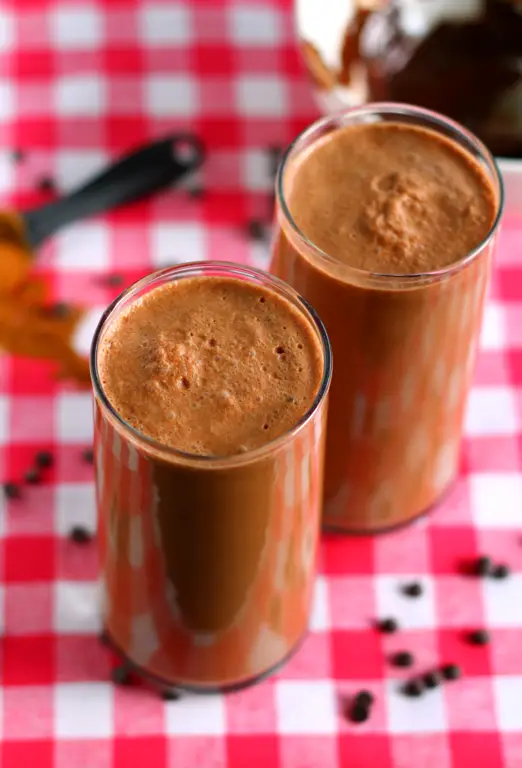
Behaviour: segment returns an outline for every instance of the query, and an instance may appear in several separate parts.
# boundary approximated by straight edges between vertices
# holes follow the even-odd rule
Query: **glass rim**
[[[285,282],[263,270],[231,262],[216,260],[189,262],[155,271],[134,282],[118,295],[108,306],[99,320],[91,343],[90,356],[90,372],[94,396],[118,428],[129,434],[134,443],[147,448],[159,457],[166,460],[175,458],[186,464],[218,468],[244,464],[263,457],[292,439],[313,418],[328,392],[332,375],[332,353],[329,339],[324,324],[314,309],[301,295]],[[279,294],[291,299],[294,306],[305,314],[321,344],[323,363],[323,370],[320,385],[312,403],[303,415],[291,428],[257,448],[228,456],[214,456],[188,453],[166,445],[135,428],[124,419],[107,397],[99,377],[98,357],[100,342],[103,332],[114,318],[114,313],[129,299],[138,294],[141,289],[151,286],[157,281],[159,285],[170,282],[169,278],[197,277],[216,269],[221,270],[220,276],[249,278],[253,281],[262,281]]]
[[[459,270],[475,259],[488,244],[495,234],[502,217],[505,199],[503,179],[495,158],[483,142],[461,124],[437,112],[405,103],[396,102],[374,102],[363,105],[344,109],[319,118],[299,133],[285,151],[278,169],[275,185],[276,199],[286,222],[290,227],[294,236],[323,261],[338,268],[343,277],[351,275],[367,280],[372,279],[383,282],[402,281],[415,283],[420,280],[442,278]],[[425,127],[440,132],[449,140],[456,142],[454,138],[444,133],[440,128],[450,128],[456,134],[474,148],[482,161],[487,163],[493,174],[493,180],[497,187],[498,194],[496,215],[488,232],[478,245],[460,259],[440,269],[413,273],[398,273],[374,272],[349,265],[339,261],[318,246],[303,233],[296,223],[289,209],[283,187],[283,181],[288,164],[307,138],[329,125],[343,127],[343,118],[368,116],[378,113],[397,117],[399,123],[403,117],[416,117],[427,121],[431,124]],[[459,144],[460,149],[471,155],[469,149]]]

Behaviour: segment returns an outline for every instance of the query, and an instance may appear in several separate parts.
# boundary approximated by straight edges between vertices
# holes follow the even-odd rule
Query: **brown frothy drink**
[[[320,514],[325,411],[330,372],[328,343],[320,322],[292,290],[259,271],[210,263],[182,267],[153,276],[121,299],[102,323],[93,351],[93,374],[96,396],[96,459],[102,569],[105,588],[105,622],[109,636],[124,655],[147,673],[171,683],[207,689],[235,686],[257,679],[288,657],[306,630]]]
[[[352,531],[374,531],[409,521],[429,507],[449,485],[457,473],[463,411],[471,375],[500,206],[500,181],[491,157],[473,137],[442,118],[419,109],[392,105],[372,105],[314,125],[291,148],[280,171],[278,230],[275,239],[271,271],[294,286],[320,313],[330,337],[335,359],[335,372],[330,399],[326,462],[324,521],[329,525]]]

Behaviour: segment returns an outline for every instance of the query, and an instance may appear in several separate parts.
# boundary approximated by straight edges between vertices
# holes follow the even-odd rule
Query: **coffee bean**
[[[102,281],[104,284],[110,287],[117,287],[122,285],[124,281],[123,275],[116,273],[105,275]]]
[[[21,499],[21,493],[20,488],[18,484],[13,482],[7,482],[3,484],[3,489],[5,497],[10,500]]]
[[[180,700],[181,696],[180,692],[174,688],[171,688],[162,690],[161,695],[164,701],[171,701]]]
[[[59,319],[64,319],[68,317],[71,313],[71,308],[67,303],[63,302],[58,302],[53,304],[47,308],[47,313],[54,318]]]
[[[131,682],[130,675],[129,671],[126,665],[123,664],[113,668],[111,673],[111,677],[114,683],[118,685],[127,685]]]
[[[460,667],[456,664],[450,663],[442,667],[441,672],[445,680],[452,681],[456,680],[460,678],[462,673]]]
[[[349,718],[352,722],[357,723],[361,723],[366,721],[370,716],[370,707],[361,703],[354,702],[349,712]]]
[[[423,591],[422,585],[416,581],[411,583],[403,586],[402,590],[405,595],[409,597],[417,597],[421,595]]]
[[[110,645],[110,640],[108,635],[106,631],[104,630],[100,633],[99,638],[99,640],[101,644],[106,646]]]
[[[18,148],[14,148],[11,153],[11,156],[14,162],[19,163],[17,162],[22,162],[25,158],[25,153],[22,149]]]
[[[29,484],[36,484],[41,480],[39,471],[35,468],[31,468],[25,472],[24,477],[25,481]]]
[[[484,629],[480,629],[474,631],[469,634],[469,640],[472,644],[479,645],[487,645],[490,641],[490,637],[488,631]]]
[[[38,180],[37,186],[39,190],[46,193],[55,192],[56,188],[54,180],[51,177],[45,176]]]
[[[204,188],[200,185],[195,185],[193,186],[188,188],[188,195],[193,199],[200,199],[204,196],[205,192]]]
[[[392,618],[387,618],[380,621],[379,620],[378,627],[382,633],[393,633],[397,631],[399,627],[397,621]]]
[[[477,575],[482,576],[487,576],[490,574],[492,566],[491,558],[487,556],[482,556],[477,559],[475,566],[475,571]]]
[[[423,686],[421,681],[417,679],[413,679],[406,682],[403,687],[402,690],[405,695],[411,697],[420,697],[423,692]]]
[[[499,564],[492,569],[491,575],[493,578],[501,580],[506,578],[510,575],[510,571],[509,567],[505,564]]]
[[[253,219],[248,222],[247,227],[248,232],[249,236],[252,240],[261,241],[265,239],[265,229],[264,224],[260,221],[256,219]]]
[[[434,670],[428,672],[424,674],[422,679],[424,684],[427,689],[432,689],[438,686],[442,681],[442,674],[438,670]]]
[[[38,468],[42,469],[47,468],[52,466],[53,462],[53,458],[52,454],[48,451],[38,451],[35,456],[35,463]]]
[[[77,525],[72,528],[69,535],[72,541],[79,544],[83,544],[87,543],[91,541],[93,537],[92,533],[86,528],[83,526]]]
[[[414,659],[413,655],[409,652],[405,651],[401,651],[394,654],[391,659],[393,665],[398,667],[405,668],[411,667],[414,663]]]
[[[82,459],[87,463],[88,463],[92,464],[94,460],[94,453],[92,448],[87,448],[83,450],[82,455]]]
[[[363,706],[370,707],[374,702],[374,695],[370,691],[366,690],[361,690],[355,694],[354,698],[354,702]]]

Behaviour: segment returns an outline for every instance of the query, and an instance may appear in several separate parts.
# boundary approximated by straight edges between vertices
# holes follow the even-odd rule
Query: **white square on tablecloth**
[[[66,393],[59,394],[56,400],[57,427],[58,437],[61,443],[73,443],[92,442],[93,436],[93,424],[92,397],[90,393]]]
[[[271,189],[273,185],[273,180],[270,174],[270,162],[266,150],[260,149],[247,149],[243,154],[243,182],[246,189],[254,191],[267,191]]]
[[[501,304],[491,301],[486,305],[481,329],[480,344],[481,348],[487,350],[494,350],[503,349],[505,345],[506,327],[506,323],[505,312]]]
[[[9,401],[9,397],[5,395],[0,395],[0,445],[4,444],[8,441],[9,437],[9,416],[10,412]]]
[[[499,580],[491,578],[483,581],[483,590],[486,621],[487,625],[494,628],[522,628],[522,573],[513,573],[506,579]],[[520,651],[522,655],[522,637]]]
[[[402,693],[401,688],[404,684],[405,680],[389,680],[385,682],[386,698],[386,706],[388,714],[388,727],[390,732],[394,734],[424,734],[444,732],[447,728],[447,720],[444,697],[444,691],[442,687],[428,691],[421,697],[414,700]]]
[[[148,47],[167,46],[175,44],[177,46],[187,46],[192,43],[193,33],[192,29],[190,7],[184,3],[168,2],[170,3],[143,2],[139,9],[139,25],[142,39]]]
[[[206,258],[205,237],[205,229],[201,224],[193,223],[172,223],[163,222],[159,223],[152,223],[150,227],[151,247],[151,263],[156,269],[186,262],[201,261]]]
[[[310,624],[311,631],[324,631],[329,629],[331,625],[330,616],[330,611],[328,597],[328,583],[326,578],[322,576],[317,576],[314,584]]]
[[[512,390],[506,387],[496,386],[498,387],[475,387],[471,390],[467,406],[465,425],[465,431],[467,435],[472,436],[506,435],[516,434],[518,418],[516,398]]]
[[[83,149],[79,150],[70,149],[58,151],[56,158],[56,179],[58,188],[63,192],[71,190],[90,179],[93,176],[101,171],[109,162],[108,154],[104,150]]]
[[[62,483],[56,486],[56,530],[59,535],[67,535],[71,528],[76,525],[84,526],[92,531],[96,524],[96,507],[94,483]]]
[[[15,99],[14,82],[8,79],[2,78],[0,80],[0,123],[8,122],[13,118],[15,106]]]
[[[184,698],[182,707],[176,706],[180,703],[173,702],[172,705],[167,704],[165,708],[165,715],[166,733],[170,735],[184,735],[218,736],[226,733],[225,703],[222,695],[215,694],[211,696],[195,696]]]
[[[325,680],[306,681],[302,680],[290,680],[276,681],[275,687],[278,731],[283,734],[331,734],[337,731],[337,712],[335,688],[333,682]]]
[[[152,119],[168,117],[173,118],[177,116],[188,117],[193,116],[198,110],[198,93],[194,79],[188,74],[155,74],[145,78],[145,98],[147,111]]]
[[[377,613],[377,619],[392,617],[396,619],[401,629],[412,630],[428,629],[435,628],[437,624],[436,619],[433,584],[432,578],[424,575],[420,578],[416,575],[402,575],[399,579],[396,574],[392,576],[384,575],[377,575],[374,580],[375,586]],[[412,582],[419,582],[422,586],[423,592],[421,597],[415,598],[406,596],[401,587]]]
[[[79,3],[71,2],[54,3],[50,15],[52,40],[57,49],[80,50],[99,48],[103,42],[103,21],[99,7],[91,3]]]
[[[102,222],[76,223],[67,228],[55,238],[56,262],[61,269],[72,271],[80,271],[89,270],[104,271],[109,265],[110,243],[110,231],[108,225]]]
[[[55,723],[54,732],[58,738],[94,739],[111,737],[114,732],[113,718],[114,698],[114,687],[112,683],[104,682],[83,682],[81,683],[59,683],[54,686],[55,708]]]
[[[522,476],[516,472],[492,473],[470,475],[469,482],[472,512],[474,520],[478,526],[496,528],[509,528],[521,526],[522,520]]]
[[[10,192],[14,186],[15,176],[15,165],[12,158],[7,150],[0,151],[0,194],[4,194]]]
[[[253,74],[238,76],[235,81],[236,105],[240,114],[253,118],[258,117],[280,117],[285,116],[288,102],[286,95],[285,83],[277,75],[262,75]]]
[[[0,12],[0,51],[4,54],[11,50],[15,41],[15,26],[13,14],[3,8]]]
[[[493,681],[498,728],[502,731],[509,732],[522,732],[522,676],[496,676]]]
[[[233,4],[228,13],[228,24],[231,39],[236,45],[254,47],[254,46],[271,47],[279,43],[283,27],[280,13],[273,7],[259,5],[252,7],[246,4]]]
[[[57,117],[87,117],[98,118],[104,114],[106,106],[106,82],[103,77],[95,74],[87,74],[77,73],[77,74],[58,77],[55,82],[55,89],[54,94]],[[51,110],[53,105],[48,105]]]
[[[100,595],[99,585],[95,582],[65,581],[60,581],[55,584],[54,591],[54,628],[57,633],[84,634],[98,634],[101,630]]]

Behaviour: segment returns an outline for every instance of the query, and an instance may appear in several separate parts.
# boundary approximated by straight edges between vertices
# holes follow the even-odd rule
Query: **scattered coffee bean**
[[[492,566],[491,558],[487,556],[482,556],[477,559],[475,567],[475,571],[478,576],[487,576],[490,574]]]
[[[103,277],[102,281],[106,286],[113,287],[118,287],[122,285],[124,281],[123,275],[119,273],[111,273]]]
[[[438,670],[434,670],[428,672],[424,674],[422,679],[424,684],[427,689],[432,689],[438,686],[442,681],[442,674]]]
[[[355,694],[354,698],[354,702],[363,706],[370,707],[374,702],[374,695],[370,691],[366,690],[361,690]]]
[[[3,484],[3,489],[5,497],[10,500],[19,499],[21,498],[21,493],[20,488],[18,484],[13,482],[7,482]]]
[[[484,629],[480,629],[474,631],[469,634],[469,640],[472,644],[479,645],[486,645],[490,642],[490,637],[488,631]]]
[[[173,688],[164,689],[161,694],[163,700],[168,701],[175,701],[181,699],[181,694],[177,689]]]
[[[88,463],[92,464],[94,460],[94,453],[92,448],[87,448],[83,450],[82,455],[82,459],[87,463]]]
[[[17,162],[22,162],[25,158],[25,153],[22,149],[18,148],[16,148],[12,150],[11,156],[14,162],[19,163]]]
[[[392,656],[391,661],[394,666],[404,668],[408,668],[412,666],[414,662],[414,656],[409,652],[405,651],[401,651],[396,653]]]
[[[42,469],[51,467],[53,462],[53,458],[52,454],[48,451],[39,451],[35,456],[35,463],[38,468]]]
[[[449,663],[443,666],[441,670],[444,679],[450,681],[458,680],[461,676],[461,668],[456,664]]]
[[[413,679],[406,682],[403,687],[402,690],[405,695],[411,697],[420,697],[423,692],[423,686],[421,681],[417,679]]]
[[[279,146],[273,146],[268,147],[267,152],[269,157],[270,169],[270,173],[272,177],[275,177],[283,154],[283,148]]]
[[[62,319],[66,318],[70,315],[71,311],[70,307],[67,303],[63,302],[57,302],[57,303],[50,305],[47,310],[48,314],[57,319]]]
[[[101,644],[106,646],[110,645],[110,641],[107,633],[103,630],[100,634],[99,636],[99,640]]]
[[[188,195],[193,199],[200,199],[204,196],[205,192],[204,188],[200,185],[195,185],[188,188]]]
[[[423,591],[422,585],[417,582],[413,582],[403,586],[402,590],[405,595],[409,597],[417,597],[421,595]]]
[[[55,183],[51,177],[46,176],[39,179],[38,184],[37,184],[39,191],[47,193],[55,192],[56,188]]]
[[[111,677],[114,683],[118,685],[128,685],[131,681],[130,674],[128,669],[126,665],[123,664],[113,668],[111,673]]]
[[[351,707],[348,715],[351,722],[357,723],[361,723],[366,721],[370,716],[370,707],[361,703],[355,701]]]
[[[256,219],[253,219],[249,221],[247,226],[248,232],[250,238],[257,241],[261,241],[265,239],[265,229],[264,224],[260,221]]]
[[[35,468],[31,468],[25,472],[24,477],[25,481],[29,484],[36,484],[41,480],[39,471]]]
[[[70,536],[71,540],[78,544],[82,544],[87,543],[91,541],[93,537],[92,533],[86,528],[83,526],[77,525],[72,528],[70,532]]]
[[[382,633],[393,633],[397,631],[399,627],[397,621],[392,618],[387,618],[380,621],[379,620],[378,627]]]
[[[491,572],[491,576],[496,579],[505,579],[510,575],[510,571],[509,567],[505,564],[500,564],[495,566]]]

